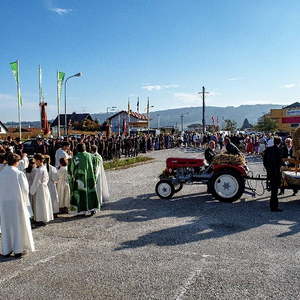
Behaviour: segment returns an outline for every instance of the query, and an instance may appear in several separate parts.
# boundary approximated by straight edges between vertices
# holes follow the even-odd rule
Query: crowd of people
[[[210,142],[214,140],[216,148],[220,150],[224,148],[225,142],[225,136],[230,137],[232,143],[240,149],[244,153],[248,155],[262,155],[266,149],[269,139],[273,137],[273,134],[258,133],[254,134],[242,133],[233,133],[235,134],[218,132],[213,134],[208,133],[204,134],[194,132],[187,132],[182,135],[181,140],[182,145],[187,146],[192,146],[201,148],[206,149]]]
[[[13,253],[15,258],[20,258],[26,251],[34,251],[34,244],[31,230],[31,226],[45,226],[59,214],[68,214],[71,207],[77,215],[91,216],[95,214],[109,198],[108,186],[101,156],[96,145],[91,145],[90,152],[86,152],[86,143],[77,143],[74,153],[70,150],[71,144],[67,141],[62,141],[54,156],[53,161],[48,154],[37,153],[30,158],[23,152],[17,141],[14,147],[0,148],[0,213],[2,248],[2,255],[8,257]]]
[[[99,153],[104,160],[108,160],[117,159],[123,157],[134,157],[141,153],[146,153],[147,151],[167,149],[178,146],[180,141],[179,135],[173,134],[160,134],[158,135],[148,134],[125,136],[121,136],[115,135],[108,137],[104,135],[83,135],[55,138],[51,137],[47,138],[37,138],[32,140],[33,148],[30,149],[31,154],[39,153],[45,155],[45,154],[49,155],[52,161],[54,160],[56,151],[60,148],[63,142],[68,142],[70,146],[70,151],[76,154],[76,148],[78,144],[82,143],[86,145],[86,151],[91,153],[91,148],[93,145],[97,146]],[[0,151],[4,149],[9,151],[13,151],[20,155],[24,152],[24,147],[19,138],[13,140],[10,136],[0,143]]]

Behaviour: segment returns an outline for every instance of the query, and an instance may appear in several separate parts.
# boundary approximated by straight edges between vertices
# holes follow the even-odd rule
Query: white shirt
[[[72,157],[65,151],[61,148],[60,148],[56,151],[55,158],[55,167],[58,168],[59,168],[60,164],[60,160],[61,158],[65,158],[68,159]]]

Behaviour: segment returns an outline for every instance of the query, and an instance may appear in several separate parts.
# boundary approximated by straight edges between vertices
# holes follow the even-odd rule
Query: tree
[[[237,127],[237,123],[233,120],[230,120],[228,119],[223,122],[225,122],[224,129],[226,131],[235,132]]]
[[[87,131],[98,131],[100,130],[100,126],[98,120],[91,120],[87,119],[82,122],[74,122],[72,127],[76,130]]]
[[[272,119],[267,117],[263,117],[258,123],[255,127],[256,130],[266,132],[271,132],[275,131],[278,127],[277,122]]]

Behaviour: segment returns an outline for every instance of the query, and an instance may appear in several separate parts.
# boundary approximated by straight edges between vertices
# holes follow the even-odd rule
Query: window
[[[296,128],[300,125],[297,123],[289,125],[293,128]]]

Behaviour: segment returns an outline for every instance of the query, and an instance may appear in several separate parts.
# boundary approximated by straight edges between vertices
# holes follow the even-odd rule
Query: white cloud
[[[144,85],[143,84],[142,89],[144,89],[148,91],[156,91],[164,89],[177,88],[180,86],[175,84],[161,85],[154,85],[148,84],[150,85]]]
[[[17,99],[17,96],[15,96],[8,94],[0,94],[0,101],[9,101],[15,99]]]
[[[175,98],[176,98],[180,100],[188,102],[199,101],[200,97],[201,96],[197,93],[174,93]]]
[[[281,87],[284,88],[288,88],[286,89],[292,88],[296,86],[296,84],[292,83],[290,84],[286,84]]]
[[[174,93],[174,97],[179,100],[182,101],[183,106],[189,105],[192,106],[199,106],[200,102],[201,100],[202,102],[202,96],[198,92],[196,93],[187,93],[182,92],[178,93]],[[222,94],[213,91],[206,94],[206,97],[213,96],[218,96]]]
[[[228,81],[238,81],[243,79],[243,77],[231,77],[233,78],[228,78]]]
[[[63,8],[51,8],[50,10],[54,12],[59,15],[65,15],[70,13],[74,10],[71,9]]]

